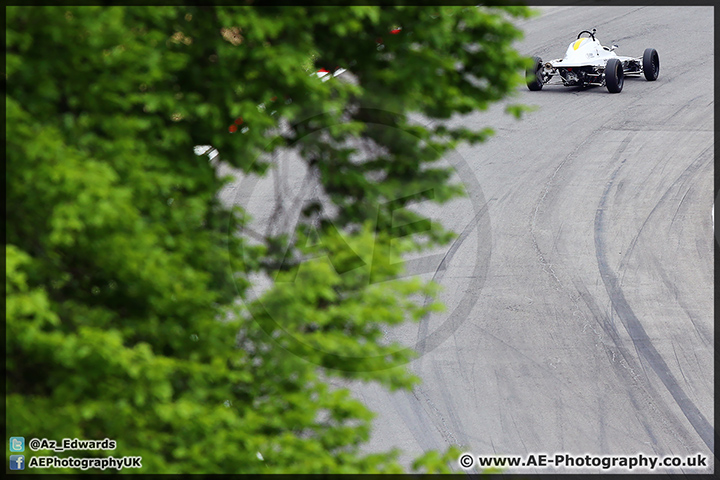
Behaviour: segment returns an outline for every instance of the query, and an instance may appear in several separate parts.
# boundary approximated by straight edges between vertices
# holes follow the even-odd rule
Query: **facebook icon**
[[[24,455],[11,455],[10,458],[10,470],[24,470],[25,466]]]

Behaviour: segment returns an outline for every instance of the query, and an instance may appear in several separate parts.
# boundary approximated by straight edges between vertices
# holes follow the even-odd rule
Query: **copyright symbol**
[[[468,454],[462,454],[459,460],[460,466],[464,468],[471,468],[474,462],[472,455]]]
[[[32,451],[37,451],[40,447],[41,443],[37,438],[33,439],[29,442],[29,446]]]

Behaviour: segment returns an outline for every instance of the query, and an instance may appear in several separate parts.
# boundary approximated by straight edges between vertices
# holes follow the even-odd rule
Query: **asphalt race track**
[[[389,393],[375,386],[353,385],[354,392],[378,414],[368,450],[402,449],[404,463],[429,449],[443,450],[455,443],[474,455],[513,455],[569,453],[575,455],[707,455],[708,468],[667,468],[662,473],[711,473],[714,465],[713,259],[714,39],[712,7],[545,7],[541,15],[521,24],[526,34],[519,51],[548,60],[561,57],[579,31],[597,28],[596,36],[605,45],[619,44],[618,55],[641,56],[647,46],[658,50],[661,68],[657,82],[627,77],[621,94],[609,94],[606,89],[548,86],[536,93],[521,88],[513,102],[537,105],[539,109],[518,121],[503,112],[503,106],[453,120],[471,127],[493,127],[497,134],[481,146],[462,147],[447,161],[454,165],[470,196],[427,212],[460,234],[453,244],[415,269],[418,275],[441,283],[447,311],[387,334],[420,351],[420,357],[409,366],[424,382],[412,392]],[[256,212],[275,196],[273,188],[238,184],[225,194]],[[599,468],[578,470],[528,467],[505,470],[524,473],[601,472]],[[611,473],[649,473],[638,468]],[[291,185],[303,174],[289,174]]]
[[[378,413],[371,449],[403,448],[406,460],[432,448],[444,450],[450,444],[464,445],[474,455],[524,455],[531,453],[686,455],[702,453],[709,457],[709,469],[667,469],[662,472],[706,473],[713,472],[713,236],[711,212],[713,201],[714,96],[713,13],[710,7],[549,7],[540,16],[522,24],[526,34],[519,51],[548,60],[560,57],[580,30],[597,28],[597,36],[604,45],[619,44],[618,55],[641,56],[646,47],[658,49],[661,67],[657,82],[627,77],[622,93],[611,94],[604,88],[545,87],[541,92],[520,91],[516,101],[540,107],[518,122],[497,108],[456,121],[475,127],[493,126],[497,134],[485,144],[458,150],[481,187],[489,221],[477,222],[476,209],[443,208],[443,214],[458,233],[468,230],[440,278],[449,312],[427,320],[417,329],[418,341],[430,331],[442,331],[449,315],[469,292],[477,301],[448,339],[410,364],[423,383],[411,393],[389,394],[378,388],[358,387],[360,397]],[[477,259],[489,259],[480,288],[470,292]],[[569,471],[561,468],[517,468],[507,472],[547,473]],[[591,473],[600,469],[583,469],[576,472]]]

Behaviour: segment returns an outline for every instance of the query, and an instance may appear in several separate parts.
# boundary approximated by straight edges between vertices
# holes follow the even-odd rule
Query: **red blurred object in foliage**
[[[239,125],[243,123],[243,121],[242,117],[239,117],[233,122],[237,125]]]
[[[400,33],[401,29],[402,28],[397,28],[390,31],[391,34],[396,34]]]
[[[381,37],[379,37],[376,39],[376,43],[381,44],[383,43],[383,41]]]
[[[237,130],[237,126],[233,124],[234,125],[230,125],[228,129],[230,133],[235,133]]]

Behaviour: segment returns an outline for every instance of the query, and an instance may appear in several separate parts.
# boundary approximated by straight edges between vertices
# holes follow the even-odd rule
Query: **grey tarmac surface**
[[[532,453],[686,455],[701,453],[709,457],[709,469],[663,469],[669,473],[708,473],[713,471],[713,367],[713,231],[712,226],[714,138],[714,25],[711,7],[553,7],[541,9],[543,15],[521,24],[526,34],[519,51],[548,60],[560,57],[580,30],[596,28],[602,44],[618,44],[619,55],[640,56],[647,46],[659,50],[661,69],[657,82],[628,77],[621,94],[609,94],[605,88],[545,87],[541,92],[520,91],[516,101],[540,107],[519,122],[495,108],[454,121],[475,127],[492,126],[498,133],[483,145],[458,149],[482,188],[491,232],[472,231],[458,247],[439,282],[445,287],[444,299],[450,313],[465,295],[479,253],[490,259],[482,289],[472,292],[478,300],[452,336],[409,366],[424,382],[411,393],[391,394],[375,387],[356,387],[359,397],[378,413],[370,449],[402,448],[406,461],[429,449],[459,444],[475,455],[525,455]],[[476,212],[466,207],[441,209],[444,222],[462,232]],[[507,473],[595,472],[599,469],[530,468],[507,469]],[[417,328],[418,340],[429,331],[437,331],[446,319],[439,315]],[[398,335],[411,345],[415,342],[410,331]],[[477,248],[489,236],[491,245]]]
[[[597,36],[604,45],[618,44],[619,55],[641,56],[647,46],[658,50],[661,67],[657,82],[628,77],[621,94],[609,94],[605,88],[582,89],[553,86],[534,93],[522,88],[512,101],[540,107],[519,121],[503,113],[503,105],[452,121],[466,126],[495,128],[497,134],[481,146],[461,147],[451,159],[470,197],[441,207],[423,207],[428,215],[461,234],[455,242],[416,269],[417,275],[441,283],[447,312],[386,333],[388,337],[416,347],[422,355],[408,367],[424,381],[411,392],[389,393],[375,386],[352,385],[354,393],[378,414],[368,450],[402,449],[405,463],[427,450],[462,444],[472,455],[514,455],[568,453],[575,455],[707,455],[708,469],[661,469],[663,473],[709,473],[714,470],[713,351],[714,319],[713,267],[714,55],[713,9],[709,7],[544,7],[540,16],[521,23],[526,38],[517,46],[521,52],[548,60],[560,57],[579,31],[597,28]],[[226,200],[248,207],[263,228],[278,228],[276,220],[314,192],[294,161],[258,184],[240,179],[223,194]],[[599,473],[600,469],[529,468],[508,468],[507,473]],[[270,209],[281,190],[291,193],[281,210]],[[637,468],[612,473],[649,473]]]

